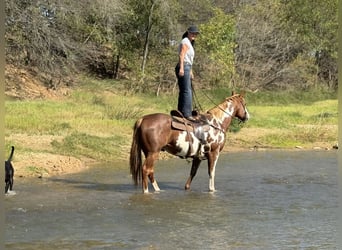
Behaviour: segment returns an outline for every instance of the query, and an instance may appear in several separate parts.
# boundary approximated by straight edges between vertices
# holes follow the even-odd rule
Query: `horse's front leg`
[[[210,192],[214,192],[215,190],[215,174],[217,161],[219,157],[219,151],[217,150],[214,151],[209,153],[208,156],[208,166],[209,184],[209,190]]]
[[[201,162],[202,161],[198,158],[193,158],[191,171],[190,174],[190,175],[185,185],[185,190],[189,190],[190,188],[191,183],[193,179],[197,172],[199,166]]]
[[[148,180],[150,181],[155,191],[160,191],[160,189],[158,185],[156,180],[154,178],[154,164],[155,162],[158,158],[159,153],[154,153],[152,154],[148,154],[145,160],[142,170],[142,183],[143,193],[148,193]]]

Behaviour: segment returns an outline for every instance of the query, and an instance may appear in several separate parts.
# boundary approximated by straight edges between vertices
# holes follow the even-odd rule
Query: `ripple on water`
[[[6,225],[6,249],[13,249],[186,249],[336,249],[337,193],[337,164],[336,155],[330,153],[276,152],[259,153],[253,152],[222,155],[218,163],[216,175],[216,187],[219,191],[212,193],[207,192],[208,180],[206,165],[201,166],[193,182],[191,191],[183,191],[184,185],[191,167],[180,159],[164,161],[156,168],[155,175],[163,192],[146,195],[141,194],[141,189],[133,186],[127,170],[119,171],[111,166],[104,166],[81,173],[61,177],[57,179],[33,180],[16,180],[16,196],[5,197]]]

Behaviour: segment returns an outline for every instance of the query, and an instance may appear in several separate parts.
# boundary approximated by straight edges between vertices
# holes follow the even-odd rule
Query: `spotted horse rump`
[[[243,94],[235,94],[233,91],[232,96],[225,98],[223,102],[207,111],[205,114],[201,114],[201,120],[206,121],[199,124],[183,123],[180,121],[175,121],[175,117],[167,114],[159,113],[149,114],[142,117],[136,121],[133,131],[133,136],[130,153],[130,171],[135,185],[142,184],[142,189],[144,193],[148,193],[148,181],[150,181],[153,187],[156,192],[161,191],[154,176],[154,166],[159,157],[160,151],[165,151],[181,158],[188,158],[192,159],[192,165],[190,173],[185,185],[186,190],[190,189],[191,183],[196,174],[202,160],[208,160],[209,187],[209,191],[215,191],[215,186],[214,182],[215,176],[215,168],[220,153],[224,146],[226,139],[226,133],[232,121],[235,117],[244,122],[249,119],[249,115]]]

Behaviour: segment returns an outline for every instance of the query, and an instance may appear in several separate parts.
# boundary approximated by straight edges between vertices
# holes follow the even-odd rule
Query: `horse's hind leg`
[[[198,158],[193,158],[191,171],[190,174],[190,175],[185,185],[185,189],[188,190],[190,189],[190,186],[193,179],[197,172],[199,166],[201,162],[202,161]]]
[[[148,154],[145,160],[143,167],[142,177],[143,191],[144,193],[148,193],[148,180],[150,181],[155,191],[160,191],[160,189],[158,185],[156,180],[154,178],[154,164],[155,162],[158,158],[159,153],[150,153],[152,154]]]

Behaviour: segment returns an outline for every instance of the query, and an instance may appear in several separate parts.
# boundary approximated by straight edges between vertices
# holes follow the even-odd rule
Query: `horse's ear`
[[[233,90],[231,95],[234,96],[236,94],[234,90]]]

